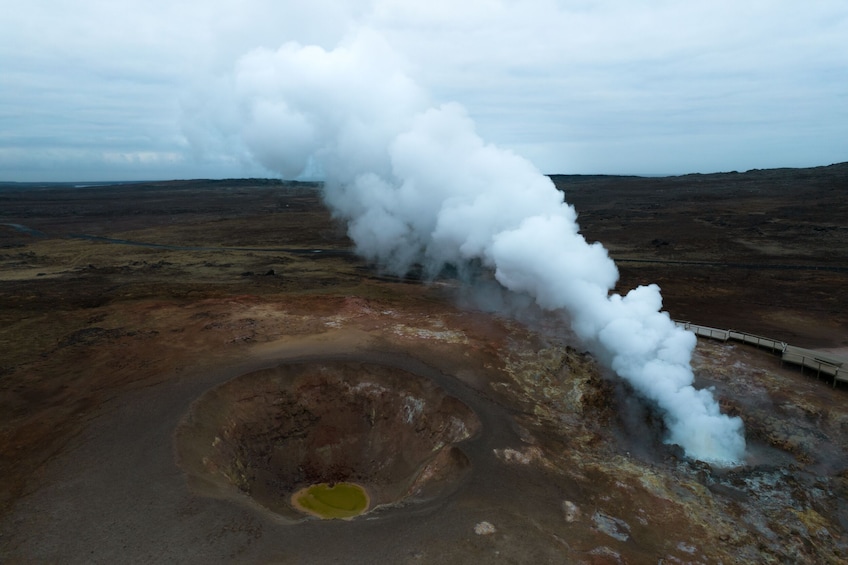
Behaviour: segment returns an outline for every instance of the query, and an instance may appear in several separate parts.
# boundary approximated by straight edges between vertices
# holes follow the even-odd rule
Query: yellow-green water
[[[342,482],[333,484],[323,483],[315,484],[300,490],[293,495],[292,500],[294,506],[306,512],[325,519],[341,518],[339,519],[351,518],[361,514],[367,510],[370,501],[367,493],[363,487],[353,483]]]

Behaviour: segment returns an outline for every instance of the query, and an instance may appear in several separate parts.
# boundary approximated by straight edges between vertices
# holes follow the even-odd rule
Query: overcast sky
[[[74,0],[0,0],[0,180],[118,180],[271,176],[232,140],[220,139],[193,123],[198,113],[232,75],[240,59],[257,48],[275,49],[290,41],[331,49],[363,27],[381,35],[404,62],[408,73],[437,103],[456,101],[465,106],[483,138],[525,156],[545,173],[671,174],[824,165],[848,160],[848,3],[843,0],[561,0],[370,0]]]

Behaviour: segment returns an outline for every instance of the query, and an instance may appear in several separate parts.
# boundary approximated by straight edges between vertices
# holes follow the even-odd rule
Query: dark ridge
[[[702,190],[748,190],[765,191],[785,188],[801,183],[807,186],[842,188],[848,188],[848,162],[844,162],[825,166],[802,168],[754,169],[744,172],[693,173],[684,175],[655,177],[630,175],[578,175],[556,174],[548,175],[559,190],[563,190],[590,183],[594,191],[599,187],[626,185],[633,188],[649,188],[656,191],[683,188]]]
[[[111,181],[89,182],[8,182],[0,181],[0,191],[41,190],[96,189],[122,189],[126,188],[150,190],[164,189],[169,190],[221,188],[317,188],[321,186],[321,182],[289,180],[284,180],[273,178],[248,178],[244,179],[198,179],[155,181]]]

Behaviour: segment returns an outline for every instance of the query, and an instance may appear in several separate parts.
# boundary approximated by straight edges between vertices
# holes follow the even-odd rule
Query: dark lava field
[[[781,362],[779,355],[749,345],[700,339],[692,362],[698,387],[711,387],[725,413],[742,417],[749,449],[744,465],[725,469],[685,458],[679,448],[665,444],[662,417],[577,343],[561,315],[533,310],[512,317],[475,308],[464,283],[450,276],[431,281],[392,277],[357,257],[345,232],[322,204],[320,185],[259,179],[157,182],[85,187],[0,183],[0,560],[6,563],[811,563],[844,563],[848,556],[848,387]],[[648,282],[661,285],[667,312],[676,320],[756,334],[848,357],[848,163],[810,169],[783,169],[659,178],[554,175],[553,180],[577,210],[583,235],[606,246],[620,269],[619,293]],[[290,497],[311,484],[359,483],[370,495],[367,512],[348,520],[322,520],[297,510]]]

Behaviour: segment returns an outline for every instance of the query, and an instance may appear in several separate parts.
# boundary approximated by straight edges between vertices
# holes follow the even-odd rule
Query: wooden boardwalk
[[[840,356],[793,346],[781,341],[733,330],[727,330],[708,327],[681,321],[674,321],[677,325],[693,332],[696,336],[703,337],[725,342],[730,340],[755,345],[759,348],[764,348],[780,354],[782,361],[815,371],[818,377],[824,375],[833,378],[834,387],[837,381],[848,382],[848,359]]]

